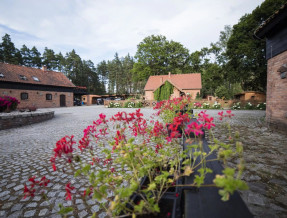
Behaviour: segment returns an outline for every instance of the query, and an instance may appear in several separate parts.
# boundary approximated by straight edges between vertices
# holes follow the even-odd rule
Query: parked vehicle
[[[75,97],[74,102],[74,106],[81,106],[82,104],[80,99],[76,99]]]

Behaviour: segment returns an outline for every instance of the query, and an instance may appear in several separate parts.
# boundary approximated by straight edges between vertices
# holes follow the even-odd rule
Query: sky
[[[198,50],[204,47],[208,47],[210,43],[218,41],[220,32],[223,30],[225,25],[235,25],[243,15],[251,12],[264,1],[262,0],[0,0],[0,35],[1,39],[7,32],[10,36],[12,41],[19,50],[23,44],[31,48],[35,46],[42,54],[45,47],[52,49],[57,53],[61,52],[64,55],[74,49],[78,55],[83,59],[92,61],[96,64],[104,60],[112,60],[116,51],[121,57],[129,54],[133,57],[137,50],[137,46],[146,37],[152,35],[163,35],[169,40],[173,40],[179,42],[191,52]]]

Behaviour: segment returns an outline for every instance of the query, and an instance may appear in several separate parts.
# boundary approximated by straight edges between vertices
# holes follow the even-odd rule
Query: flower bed
[[[4,97],[0,97],[0,113],[3,112],[8,112],[8,113],[12,111],[16,110],[17,107],[20,102],[15,98],[14,97],[6,96],[2,96]]]

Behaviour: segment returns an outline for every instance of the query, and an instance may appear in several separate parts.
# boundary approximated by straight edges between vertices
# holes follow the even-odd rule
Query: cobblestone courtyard
[[[65,135],[74,135],[77,142],[82,136],[82,132],[84,128],[97,118],[100,113],[104,113],[109,117],[115,114],[119,109],[105,108],[102,106],[93,106],[85,107],[55,108],[55,117],[51,120],[41,123],[23,127],[0,131],[0,217],[61,217],[56,213],[59,209],[57,205],[61,203],[68,205],[74,204],[75,211],[70,216],[79,217],[89,217],[93,212],[97,212],[98,217],[105,217],[105,213],[99,209],[99,203],[91,200],[84,203],[80,196],[73,198],[73,202],[65,202],[65,185],[68,181],[73,180],[73,176],[63,173],[53,172],[50,162],[50,158],[52,154],[52,149],[57,141]],[[243,178],[249,183],[250,190],[242,193],[242,197],[250,209],[252,213],[259,217],[287,217],[287,200],[286,151],[287,135],[269,131],[264,125],[263,121],[265,113],[264,111],[234,111],[235,115],[233,122],[233,126],[239,130],[244,144],[247,170]],[[33,175],[41,176],[46,175],[53,181],[49,184],[48,201],[39,197],[23,199],[23,193],[24,183]],[[152,109],[140,109],[147,118],[154,112]],[[84,186],[85,181],[74,181],[74,186],[78,186],[77,188]],[[217,116],[218,110],[211,110],[207,112],[213,116]],[[131,112],[136,109],[120,109]]]

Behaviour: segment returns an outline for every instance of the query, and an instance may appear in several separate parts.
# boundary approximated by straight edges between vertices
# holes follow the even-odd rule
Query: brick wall
[[[73,106],[73,93],[71,92],[54,92],[46,91],[28,90],[8,89],[0,89],[0,96],[8,95],[9,96],[17,98],[20,102],[20,103],[18,107],[23,107],[35,105],[38,108],[47,108],[60,107],[60,95],[65,95],[66,101],[66,106],[69,107]],[[28,93],[28,97],[29,96],[27,100],[21,100],[21,93],[25,93],[23,92]],[[51,94],[52,96],[52,100],[46,100],[46,94]]]
[[[287,51],[286,51],[268,60],[267,79],[267,93],[266,106],[267,104],[266,113],[266,120],[270,125],[271,127],[278,128],[282,129],[282,128],[286,130],[287,126],[287,78],[281,79],[280,74],[277,70],[283,65],[281,64],[286,64],[287,60]]]

